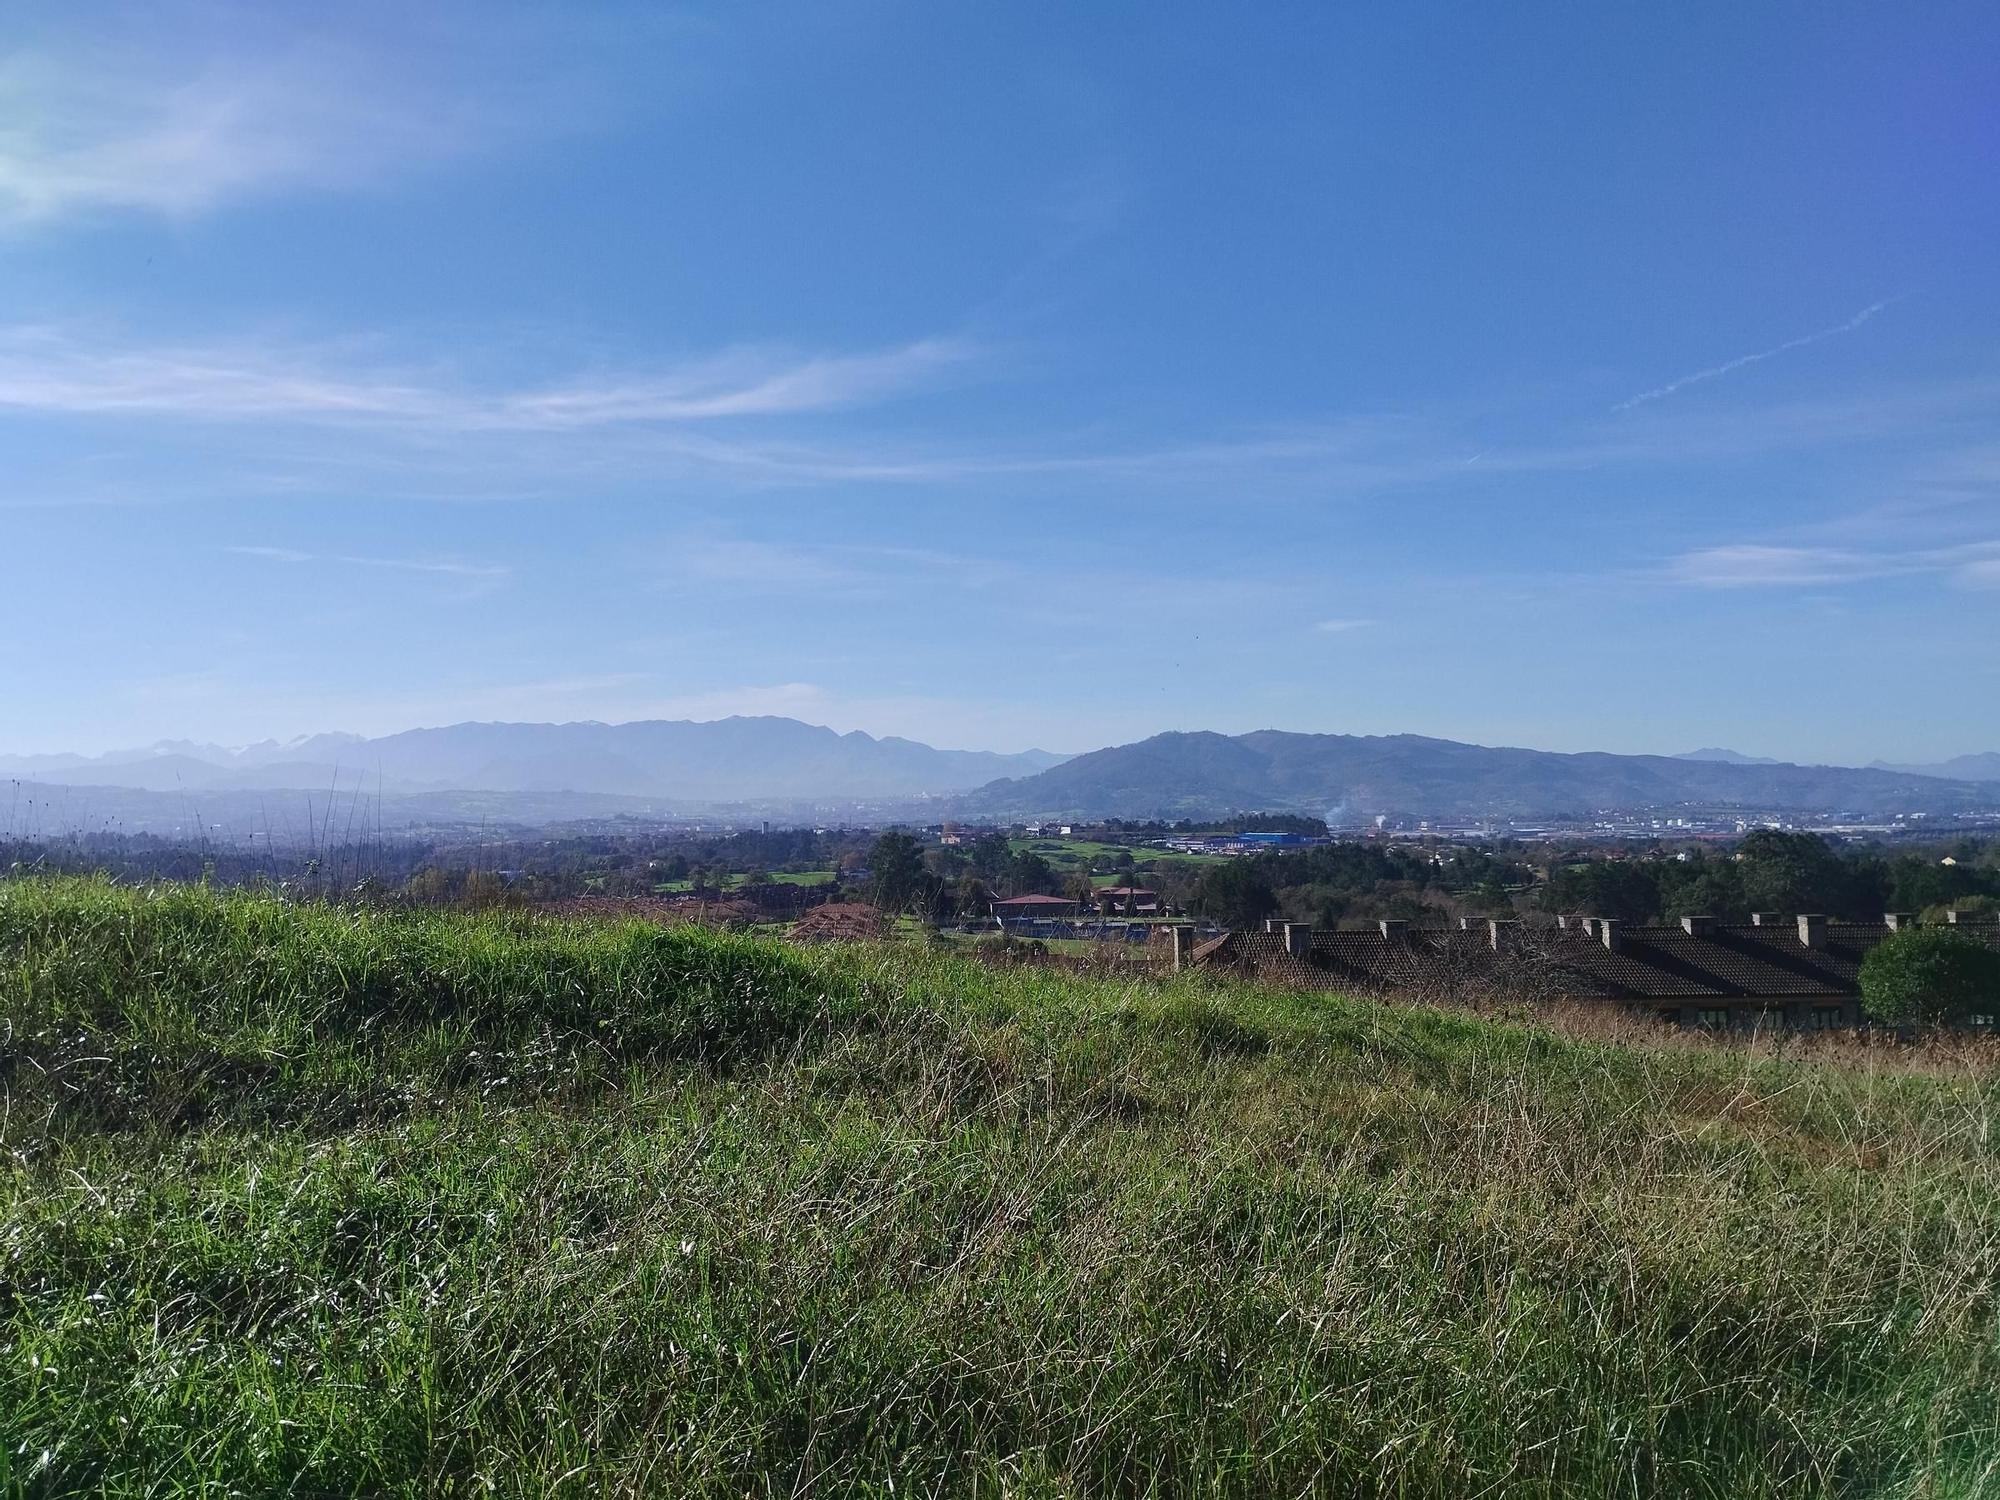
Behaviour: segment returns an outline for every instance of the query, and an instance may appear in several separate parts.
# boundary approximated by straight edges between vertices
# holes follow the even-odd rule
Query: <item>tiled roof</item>
[[[1660,963],[1662,955],[1628,933],[1616,952],[1589,938],[1562,938],[1551,945],[1548,953],[1554,986],[1560,993],[1580,998],[1699,998],[1725,995],[1729,991],[1702,970]]]
[[[1679,926],[1624,928],[1614,949],[1580,932],[1537,932],[1525,938],[1510,934],[1496,952],[1484,932],[1412,928],[1391,937],[1378,932],[1317,932],[1300,955],[1289,951],[1283,934],[1244,932],[1203,944],[1194,951],[1194,961],[1243,971],[1269,981],[1306,987],[1345,987],[1405,990],[1447,982],[1471,983],[1532,977],[1546,994],[1583,998],[1646,1000],[1800,999],[1851,996],[1858,992],[1859,967],[1866,953],[1890,934],[1886,924],[1828,923],[1821,942],[1808,948],[1794,925],[1766,926],[1715,925],[1696,937]],[[1954,928],[2000,949],[2000,927],[1967,924]]]
[[[1196,945],[1190,955],[1191,961],[1197,963],[1212,961],[1219,965],[1229,962],[1234,958],[1233,947],[1237,934],[1233,932],[1226,932],[1216,937]]]

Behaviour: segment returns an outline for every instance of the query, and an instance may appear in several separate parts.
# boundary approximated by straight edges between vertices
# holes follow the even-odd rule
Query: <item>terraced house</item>
[[[1526,928],[1516,921],[1463,919],[1455,929],[1418,928],[1388,919],[1369,932],[1312,931],[1308,923],[1268,922],[1263,932],[1232,932],[1198,943],[1191,932],[1177,939],[1175,958],[1181,966],[1228,970],[1263,981],[1302,987],[1411,994],[1481,991],[1534,999],[1608,1002],[1648,1011],[1673,1024],[1712,1029],[1752,1028],[1837,1029],[1860,1024],[1859,970],[1868,950],[1915,918],[1893,913],[1874,923],[1836,922],[1822,915],[1757,914],[1748,925],[1691,915],[1672,926],[1630,926],[1608,918],[1566,918],[1553,928]],[[2000,925],[1966,921],[1962,929],[2000,949]]]

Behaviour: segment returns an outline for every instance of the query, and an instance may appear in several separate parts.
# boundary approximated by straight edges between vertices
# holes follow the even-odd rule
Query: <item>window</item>
[[[1842,1008],[1838,1006],[1822,1006],[1813,1007],[1811,1013],[1810,1029],[1821,1030],[1839,1029],[1842,1024]]]
[[[1705,1029],[1725,1029],[1730,1023],[1730,1011],[1728,1007],[1700,1007],[1696,1013],[1696,1024]]]

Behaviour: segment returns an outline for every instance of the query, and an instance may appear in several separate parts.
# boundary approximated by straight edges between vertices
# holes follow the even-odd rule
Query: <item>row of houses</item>
[[[1293,850],[1326,846],[1335,841],[1329,836],[1279,832],[1237,831],[1220,833],[1179,835],[1149,841],[1151,845],[1175,852],[1201,854],[1242,854],[1273,850]]]
[[[1313,988],[1445,996],[1472,992],[1534,1000],[1606,1001],[1645,1010],[1672,1024],[1713,1029],[1836,1029],[1859,1025],[1859,969],[1870,948],[1915,920],[1906,914],[1887,914],[1880,922],[1838,922],[1821,915],[1759,914],[1747,925],[1690,915],[1674,926],[1635,926],[1604,918],[1570,918],[1555,928],[1526,929],[1518,921],[1463,919],[1456,928],[1441,931],[1387,919],[1365,933],[1315,931],[1306,923],[1268,922],[1263,932],[1230,932],[1204,941],[1191,929],[1175,929],[1165,938],[1175,967],[1227,971],[1265,982]],[[1967,921],[1962,929],[2000,950],[2000,925]]]

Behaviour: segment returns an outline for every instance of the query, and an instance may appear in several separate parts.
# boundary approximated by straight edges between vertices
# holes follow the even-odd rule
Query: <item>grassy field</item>
[[[1084,872],[1097,860],[1114,858],[1122,853],[1132,854],[1136,867],[1183,865],[1194,868],[1226,862],[1233,856],[1201,853],[1192,854],[1146,847],[1142,845],[1125,845],[1073,838],[1021,838],[1010,840],[1010,848],[1016,852],[1031,851],[1039,855],[1061,874]],[[1106,883],[1122,883],[1124,876],[1105,876]]]
[[[40,1495],[274,1494],[1232,1496],[1969,1496],[2000,1493],[2000,1094],[1991,1071],[1834,1049],[1793,1059],[1680,1043],[1623,1046],[1449,1013],[1178,981],[1104,981],[981,967],[909,944],[807,951],[704,931],[303,907],[203,890],[0,882],[0,1454],[13,1492]]]

